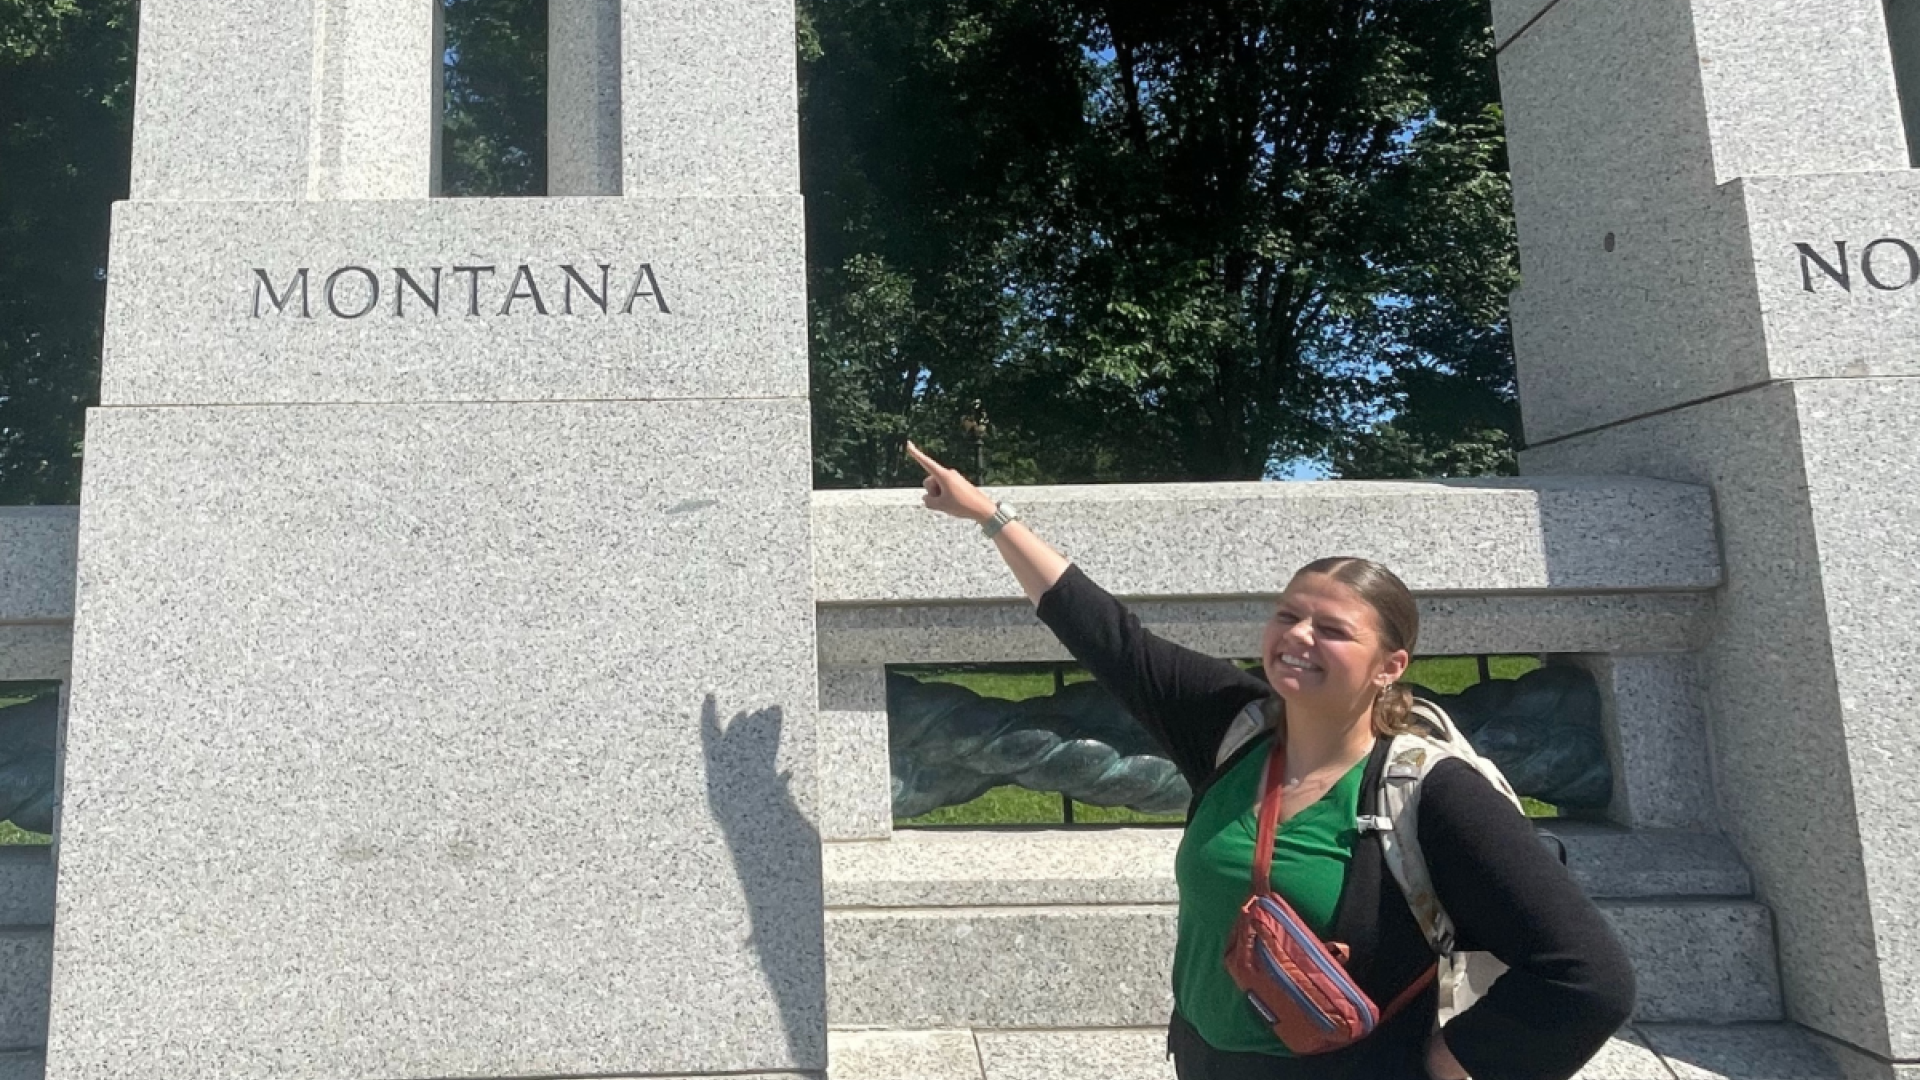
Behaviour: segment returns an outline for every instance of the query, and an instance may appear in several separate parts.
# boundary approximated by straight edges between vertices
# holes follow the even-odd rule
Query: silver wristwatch
[[[1010,503],[997,501],[995,513],[981,524],[981,530],[987,538],[992,539],[1007,525],[1019,519],[1018,510]]]

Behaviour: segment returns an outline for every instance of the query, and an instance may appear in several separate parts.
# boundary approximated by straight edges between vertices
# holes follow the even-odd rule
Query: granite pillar
[[[549,0],[548,157],[548,194],[552,196],[608,196],[622,193],[622,145],[620,0]]]
[[[435,0],[316,0],[314,127],[310,145],[309,198],[321,200],[378,199],[422,199],[434,193],[442,118],[443,57],[440,3]]]
[[[145,0],[136,198],[116,209],[101,407],[90,414],[81,517],[48,1071],[49,1080],[396,1080],[544,1076],[819,1076],[825,1066],[825,974],[820,872],[802,210],[794,183],[685,172],[608,199],[429,200],[437,55],[431,2]],[[680,41],[671,66],[685,89],[793,81],[793,52],[754,52],[748,76],[718,30]],[[787,18],[767,3],[703,3],[698,14],[718,27]],[[753,139],[795,138],[791,93],[783,117],[751,128]],[[747,157],[714,129],[712,148]]]
[[[799,162],[796,123],[795,19],[792,0],[620,0],[624,191],[630,195],[693,190],[715,195],[799,190]]]
[[[1570,658],[1593,675],[1602,697],[1614,783],[1608,818],[1633,828],[1718,830],[1719,822],[1711,774],[1696,657],[1683,653],[1642,655],[1590,654]]]
[[[307,197],[315,94],[317,9],[314,0],[231,0],[213,5],[200,0],[143,0],[139,8],[139,40],[130,187],[133,200],[232,199],[290,200]]]
[[[826,841],[885,840],[892,836],[893,815],[885,668],[877,666],[819,668],[820,721],[821,833]]]
[[[135,201],[427,198],[435,175],[440,109],[439,6],[429,0],[234,0],[212,5],[193,0],[144,0],[140,8],[140,40],[131,189]]]
[[[1920,211],[1920,185],[1911,174],[1883,0],[1658,0],[1621,6],[1600,0],[1496,0],[1495,11],[1521,250],[1522,286],[1513,304],[1527,449],[1521,468],[1535,474],[1625,473],[1712,485],[1727,570],[1711,640],[1700,653],[1699,692],[1707,717],[1721,823],[1738,844],[1777,923],[1784,1002],[1791,1018],[1829,1037],[1882,1076],[1920,1060],[1920,871],[1911,863],[1920,823],[1907,792],[1920,759],[1907,722],[1920,680],[1894,641],[1919,603],[1920,528],[1910,497],[1920,466],[1911,448],[1919,413],[1920,259],[1908,230]]]

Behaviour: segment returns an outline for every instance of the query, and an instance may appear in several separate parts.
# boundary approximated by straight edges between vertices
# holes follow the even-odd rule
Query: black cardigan
[[[1532,825],[1468,765],[1450,760],[1437,766],[1423,783],[1418,833],[1436,893],[1457,927],[1460,949],[1488,951],[1511,968],[1482,998],[1445,1027],[1447,1045],[1476,1080],[1565,1080],[1599,1050],[1632,1013],[1635,977],[1613,928],[1536,836]],[[1166,642],[1141,627],[1136,617],[1074,566],[1038,603],[1038,614],[1069,650],[1162,744],[1194,789],[1196,806],[1213,780],[1255,747],[1249,745],[1218,769],[1213,762],[1227,726],[1247,704],[1272,693],[1261,679],[1227,662]],[[1376,838],[1357,842],[1330,936],[1351,947],[1351,975],[1377,1003],[1389,1002],[1432,962],[1432,954],[1398,885],[1385,870]],[[1260,1072],[1277,1080],[1322,1080],[1403,1075],[1422,1050],[1437,1009],[1436,990],[1354,1048],[1300,1060],[1268,1056]],[[1371,804],[1385,757],[1382,739],[1364,774],[1363,805]]]

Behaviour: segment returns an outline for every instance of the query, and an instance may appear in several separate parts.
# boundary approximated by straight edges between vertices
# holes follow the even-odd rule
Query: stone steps
[[[54,874],[50,848],[37,845],[0,846],[0,1080],[38,1080],[44,1069],[41,1052],[46,1040],[51,975]]]
[[[1164,1055],[1164,1030],[1156,1026],[1099,1030],[1017,1030],[982,1028],[915,1031],[834,1030],[831,1034],[829,1080],[1173,1080],[1174,1072]],[[1576,1080],[1840,1080],[1841,1072],[1813,1038],[1789,1024],[1716,1027],[1640,1024],[1625,1030],[1579,1073]]]
[[[1176,921],[1171,861],[1179,833],[1171,829],[903,832],[890,841],[826,845],[826,872],[829,1021],[834,1027],[894,1030],[1048,1028],[1150,1028],[1162,1022],[1172,1006],[1168,989]],[[1559,829],[1569,848],[1569,866],[1619,929],[1633,957],[1640,982],[1638,1021],[1654,1023],[1767,1023],[1783,1018],[1770,914],[1750,897],[1750,880],[1723,839],[1693,834],[1631,832],[1575,823]]]
[[[826,845],[829,1014],[846,1080],[885,1075],[939,1078],[947,1060],[973,1060],[973,1078],[1073,1077],[1081,1067],[1125,1066],[1112,1077],[1148,1076],[1168,1001],[1175,900],[1170,866],[1179,833],[1169,829],[901,832],[892,841]],[[1709,1070],[1757,1047],[1791,1045],[1794,1030],[1765,1025],[1702,1029],[1675,1023],[1773,1022],[1781,1016],[1768,913],[1750,898],[1749,879],[1723,840],[1687,834],[1636,833],[1576,824],[1558,829],[1568,840],[1570,868],[1622,929],[1641,975],[1639,1032],[1673,1061],[1699,1060]],[[0,1080],[35,1080],[41,1073],[51,952],[52,867],[45,848],[0,850]],[[1624,1068],[1590,1076],[1637,1080],[1634,1047],[1651,1060],[1652,1051],[1627,1039],[1591,1067]],[[927,1071],[885,1072],[916,1055],[929,1058]],[[1675,1073],[1685,1078],[1741,1075],[1724,1070]]]
[[[1171,866],[1181,836],[1178,827],[1147,828],[900,830],[887,840],[830,842],[824,846],[825,894],[828,908],[871,908],[1130,903],[1173,903],[1177,897]],[[1586,822],[1554,822],[1551,830],[1566,843],[1569,869],[1592,897],[1611,899],[1666,897],[1750,897],[1751,879],[1731,846],[1722,837],[1679,831],[1639,831]]]
[[[827,921],[828,1013],[834,1026],[903,1029],[1037,1026],[1066,1028],[1150,1026],[1168,1015],[1175,920],[1173,904],[830,910]],[[1764,907],[1749,900],[1600,901],[1624,937],[1639,977],[1639,1019],[1652,1022],[1767,1022],[1782,1018],[1770,918]]]
[[[0,928],[0,1053],[45,1047],[47,1031],[52,958],[52,927]],[[5,1070],[0,1068],[0,1079],[6,1076]]]

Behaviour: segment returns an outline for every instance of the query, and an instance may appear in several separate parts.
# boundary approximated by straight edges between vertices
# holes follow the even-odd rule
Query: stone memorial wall
[[[440,28],[427,0],[143,0],[133,194],[116,212],[101,407],[90,415],[82,510],[0,510],[0,679],[65,682],[56,866],[30,851],[0,861],[0,1078],[61,1080],[437,1080],[450,1077],[820,1076],[833,1026],[833,1080],[1161,1080],[1174,909],[1173,830],[894,831],[887,685],[890,666],[1066,659],[977,534],[919,510],[916,492],[809,492],[804,272],[790,0],[552,0],[548,199],[435,199]],[[1920,456],[1920,186],[1912,165],[1920,0],[1493,0],[1523,274],[1512,312],[1527,442],[1522,478],[1481,482],[1041,487],[1014,494],[1027,516],[1172,641],[1230,656],[1255,639],[1283,573],[1333,549],[1385,560],[1420,594],[1426,654],[1537,653],[1598,691],[1606,808],[1562,824],[1572,873],[1622,933],[1640,980],[1636,1019],[1583,1075],[1592,1079],[1889,1080],[1920,1075],[1919,837],[1906,628],[1920,602]]]
[[[559,43],[618,59],[556,89],[560,159],[590,162],[574,199],[432,199],[441,54],[430,0],[145,0],[132,200],[116,210],[101,406],[89,416],[46,1075],[61,1080],[164,1076],[270,1080],[530,1076],[818,1075],[826,1068],[822,895],[814,811],[815,693],[803,252],[789,3],[555,3]]]
[[[1528,441],[1521,468],[1531,475],[1622,473],[1704,484],[1714,490],[1728,577],[1701,666],[1725,831],[1736,841],[1777,921],[1787,1015],[1830,1041],[1852,1076],[1907,1075],[1920,1069],[1920,942],[1914,931],[1920,871],[1910,857],[1920,832],[1908,781],[1920,759],[1908,722],[1920,677],[1899,655],[1920,602],[1920,517],[1911,493],[1920,476],[1920,294],[1913,228],[1920,197],[1895,68],[1911,71],[1913,10],[1905,0],[1663,0],[1625,5],[1592,0],[1499,0],[1494,4],[1524,282],[1513,303],[1514,332]]]

